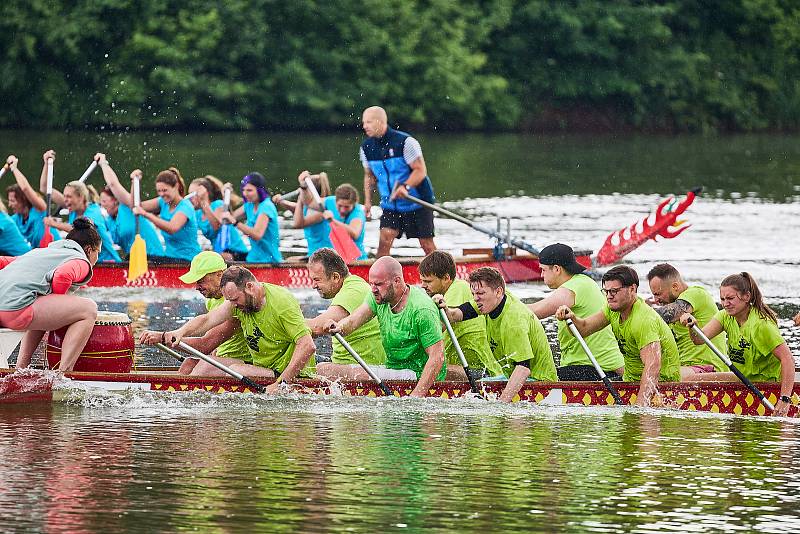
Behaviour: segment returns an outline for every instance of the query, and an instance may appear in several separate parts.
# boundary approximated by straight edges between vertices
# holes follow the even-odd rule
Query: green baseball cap
[[[221,255],[213,251],[203,251],[195,256],[191,262],[190,270],[178,278],[183,282],[187,284],[191,284],[195,283],[206,275],[212,273],[225,270],[227,266]]]

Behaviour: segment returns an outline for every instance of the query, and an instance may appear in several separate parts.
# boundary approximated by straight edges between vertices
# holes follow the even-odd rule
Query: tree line
[[[358,126],[362,108],[375,104],[385,105],[393,123],[433,129],[540,130],[738,131],[797,130],[800,118],[800,3],[793,0],[412,0],[392,3],[378,0],[180,0],[6,0],[0,11],[0,97],[0,126],[26,128],[338,129]]]

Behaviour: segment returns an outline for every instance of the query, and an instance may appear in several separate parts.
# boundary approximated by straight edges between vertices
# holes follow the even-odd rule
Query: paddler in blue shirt
[[[198,227],[202,233],[214,246],[218,250],[218,239],[223,223],[221,219],[224,209],[223,194],[220,187],[210,175],[192,181],[189,187],[190,194],[194,194],[191,201],[195,209],[195,216]],[[228,228],[228,241],[224,245],[224,249],[219,251],[228,260],[245,261],[249,251],[247,246],[242,239],[241,233],[234,228]]]
[[[15,222],[8,214],[5,206],[0,198],[0,255],[5,256],[19,256],[31,250],[31,246],[23,236]]]
[[[69,212],[67,224],[54,217],[47,217],[43,219],[44,223],[63,232],[69,232],[73,229],[72,222],[79,217],[85,217],[92,220],[98,233],[101,237],[102,245],[98,262],[121,262],[120,256],[113,247],[113,241],[100,207],[97,203],[99,196],[94,188],[76,180],[68,183],[64,188],[63,194],[53,187],[51,198],[56,206],[68,208]],[[44,165],[40,179],[40,191],[46,194],[47,186],[47,162],[49,158],[55,161],[56,155],[55,151],[49,150],[43,154]]]
[[[243,178],[241,184],[241,193],[246,203],[231,213],[223,213],[223,221],[230,223],[250,239],[251,249],[246,258],[247,262],[278,263],[283,261],[279,248],[279,230],[277,209],[270,197],[264,176],[254,171]],[[242,216],[247,217],[245,222],[237,221]]]
[[[140,207],[133,208],[134,214],[143,216],[162,232],[165,244],[164,256],[172,260],[185,261],[189,262],[201,251],[197,238],[197,227],[194,210],[190,201],[184,198],[185,192],[185,183],[178,169],[173,166],[160,172],[156,178],[156,190],[159,198],[142,201]],[[130,175],[142,176],[142,170],[136,169]]]
[[[327,173],[321,173],[313,175],[305,169],[298,176],[299,187],[301,191],[297,202],[292,202],[280,199],[279,195],[274,196],[273,200],[277,199],[278,206],[288,209],[293,210],[293,228],[302,228],[308,245],[307,257],[322,248],[334,248],[330,238],[330,224],[317,204],[312,194],[308,189],[306,178],[310,178],[321,198],[326,198],[330,195],[331,191]]]
[[[133,198],[130,192],[122,186],[116,174],[109,164],[104,153],[98,153],[94,157],[102,171],[107,186],[100,194],[100,203],[107,213],[106,224],[114,241],[121,249],[124,255],[129,253],[134,241],[136,229],[136,219],[132,209],[133,205]],[[164,256],[164,248],[156,229],[148,220],[140,218],[139,232],[146,245],[147,256],[151,259]]]
[[[7,188],[8,206],[12,218],[19,228],[23,236],[33,248],[38,247],[43,235],[45,226],[43,220],[47,215],[47,209],[45,201],[38,192],[33,189],[24,175],[18,168],[18,158],[10,154],[7,159],[7,164],[17,183]],[[56,228],[50,228],[50,232],[54,241],[62,239]]]

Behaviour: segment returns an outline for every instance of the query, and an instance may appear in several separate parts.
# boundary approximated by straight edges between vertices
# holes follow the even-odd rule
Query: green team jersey
[[[479,315],[476,319],[452,323],[453,330],[468,364],[471,369],[485,369],[493,376],[503,375],[503,370],[495,359],[488,342],[486,331],[486,321],[484,316]],[[477,306],[473,298],[469,285],[466,281],[458,279],[453,282],[444,295],[445,302],[450,307],[457,307],[466,302],[470,303],[477,312]],[[444,333],[445,356],[448,364],[462,365],[449,334]]]
[[[311,332],[304,319],[299,304],[289,291],[282,287],[262,282],[265,294],[265,303],[261,310],[254,313],[246,313],[234,307],[233,314],[239,321],[255,365],[272,369],[280,373],[287,367],[292,358],[297,340]],[[303,377],[314,376],[315,360],[313,356],[297,376]]]
[[[610,324],[625,361],[624,381],[640,381],[644,365],[640,355],[641,349],[654,342],[660,342],[661,348],[661,366],[659,374],[659,381],[680,381],[680,362],[676,342],[669,327],[655,311],[640,298],[638,296],[626,321],[621,322],[620,312],[610,310],[607,304],[603,306],[603,313]]]
[[[373,318],[366,323],[346,336],[346,340],[363,360],[369,365],[384,365],[386,361],[386,355],[383,347],[377,318]],[[344,309],[351,315],[363,302],[370,292],[370,286],[363,278],[351,274],[345,278],[342,286],[331,302],[331,306],[337,305]],[[333,347],[332,362],[336,364],[358,364],[355,360],[344,348],[334,336],[332,341]]]
[[[785,342],[779,331],[778,326],[773,322],[760,316],[756,308],[752,307],[744,324],[740,326],[734,317],[723,310],[718,311],[714,317],[720,322],[727,335],[727,343],[728,355],[732,362],[742,373],[746,377],[752,381],[780,381],[781,361],[772,354],[775,349]]]
[[[574,295],[575,304],[571,308],[575,315],[581,318],[587,317],[601,311],[606,304],[606,300],[596,282],[584,274],[576,274],[561,286],[571,291]],[[610,325],[585,338],[586,342],[602,369],[609,371],[623,367],[624,360]],[[593,365],[578,341],[571,333],[565,321],[558,321],[558,337],[561,354],[560,366],[581,365]]]
[[[506,290],[504,303],[486,316],[487,324],[486,328],[488,340],[496,360],[503,369],[504,374],[509,377],[518,363],[528,361],[533,380],[558,381],[552,353],[543,326],[537,317],[518,299]]]
[[[428,360],[428,356],[425,349],[442,340],[441,325],[438,308],[423,290],[415,286],[409,286],[409,292],[405,307],[398,313],[392,312],[389,304],[377,304],[371,291],[364,300],[377,317],[382,341],[386,355],[386,367],[390,369],[411,369],[419,378]],[[446,360],[436,379],[444,380],[446,373]]]
[[[229,357],[243,360],[246,363],[252,363],[252,358],[249,351],[248,346],[241,328],[238,328],[232,337],[220,344],[216,350],[216,355],[220,357]],[[207,311],[211,311],[224,303],[224,298],[209,298],[205,303]]]
[[[677,320],[669,325],[674,335],[678,348],[681,365],[687,366],[700,365],[713,365],[716,371],[728,371],[727,367],[713,352],[707,345],[695,345],[690,336],[688,328]],[[707,324],[714,317],[718,310],[713,298],[710,293],[700,286],[690,286],[677,297],[685,301],[693,307],[692,315],[697,319],[701,328]],[[726,335],[722,333],[713,338],[712,342],[722,353],[726,353]]]

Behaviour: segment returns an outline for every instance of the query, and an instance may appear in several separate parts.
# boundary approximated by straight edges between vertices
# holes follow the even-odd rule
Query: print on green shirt
[[[779,381],[781,368],[780,360],[772,352],[785,341],[780,333],[777,325],[773,322],[760,316],[756,308],[751,307],[748,317],[744,324],[740,326],[735,318],[723,310],[718,311],[715,317],[721,324],[727,335],[727,341],[728,355],[734,365],[751,381]]]

